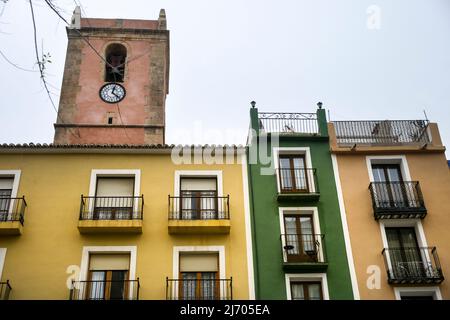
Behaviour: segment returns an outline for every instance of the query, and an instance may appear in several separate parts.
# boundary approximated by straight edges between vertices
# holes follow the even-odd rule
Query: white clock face
[[[108,103],[115,103],[119,102],[124,99],[126,92],[124,87],[119,84],[115,83],[108,83],[101,87],[100,91],[99,93],[102,100]]]

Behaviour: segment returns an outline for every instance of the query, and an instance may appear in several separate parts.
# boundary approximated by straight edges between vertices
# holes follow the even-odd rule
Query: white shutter
[[[189,190],[191,191],[195,190],[210,191],[216,191],[217,187],[217,183],[215,178],[182,178],[181,181],[181,190]]]
[[[97,185],[96,196],[133,196],[134,188],[134,178],[97,178]]]
[[[218,272],[218,254],[181,254],[180,257],[180,272]]]
[[[90,256],[89,270],[93,271],[98,270],[108,271],[111,270],[129,270],[130,256],[126,254],[96,254]]]
[[[14,180],[13,178],[0,178],[0,189],[12,189]]]

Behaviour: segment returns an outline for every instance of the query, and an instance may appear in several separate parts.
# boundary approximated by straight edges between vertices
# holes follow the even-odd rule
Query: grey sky
[[[261,111],[315,112],[317,101],[323,101],[325,108],[330,110],[332,120],[361,119],[422,119],[424,108],[430,120],[438,122],[444,144],[450,142],[450,77],[450,0],[418,1],[368,1],[364,0],[330,1],[193,0],[148,1],[80,0],[88,17],[113,18],[157,19],[160,8],[165,8],[171,35],[170,91],[167,101],[167,143],[233,143],[244,144],[249,121],[250,100],[255,100]],[[39,74],[18,70],[0,58],[2,97],[0,101],[0,142],[51,142],[56,115],[49,102],[39,78]],[[5,4],[0,0],[0,50],[11,60],[22,67],[36,70],[29,5],[27,0],[10,0]],[[35,0],[39,44],[43,38],[44,51],[51,53],[53,63],[48,66],[48,79],[57,95],[61,86],[67,41],[64,25],[42,0]],[[381,10],[380,29],[368,29],[366,8],[376,4]],[[75,5],[73,0],[55,0],[55,4],[62,8],[65,17],[69,19]],[[200,128],[207,130],[202,134],[197,133]]]

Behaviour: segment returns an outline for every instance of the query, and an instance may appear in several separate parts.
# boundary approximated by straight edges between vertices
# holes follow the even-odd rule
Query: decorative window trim
[[[80,266],[80,270],[79,281],[84,281],[88,280],[88,274],[90,254],[95,253],[110,253],[119,254],[121,253],[126,254],[130,254],[129,279],[134,281],[136,278],[136,264],[137,250],[137,246],[84,246],[82,250],[82,257]],[[133,294],[133,290],[130,290],[129,296],[131,300]]]
[[[389,220],[384,220],[379,222],[383,246],[383,248],[389,248],[385,228],[388,227],[414,227],[419,247],[428,247],[422,222],[420,219],[391,219]],[[392,269],[392,266],[389,254],[387,254],[386,259],[389,269]],[[427,261],[431,261],[431,257],[430,257],[427,252],[425,258]]]
[[[412,296],[419,295],[428,294],[434,298],[436,300],[442,300],[442,296],[439,287],[394,287],[394,292],[396,300],[401,300],[401,295],[406,293],[406,296]]]
[[[21,175],[21,170],[0,170],[0,177],[11,177],[12,175],[14,182],[13,180],[13,185],[12,189],[11,198],[13,198],[17,197],[19,183]]]
[[[276,178],[277,188],[278,193],[282,192],[281,191],[279,172],[279,161],[280,155],[288,154],[291,155],[304,155],[306,163],[306,168],[312,168],[311,152],[309,147],[274,147],[272,150]],[[316,187],[313,177],[309,177],[310,173],[308,172],[309,189],[312,193],[316,191]]]
[[[313,227],[316,234],[321,234],[320,223],[318,211],[318,207],[279,207],[280,234],[285,234],[285,230],[284,217],[286,211],[291,211],[290,213],[289,214],[296,214],[301,215],[308,214],[312,214],[313,218]],[[287,261],[287,256],[285,250],[283,249],[285,245],[285,240],[282,236],[281,246],[283,257],[283,261]],[[320,239],[320,257],[324,258],[322,239]],[[294,213],[292,211],[299,211]]]
[[[374,179],[372,169],[372,164],[400,164],[401,171],[402,175],[404,181],[412,181],[406,157],[405,155],[393,155],[391,156],[366,156],[366,162],[368,170],[369,180],[370,182],[374,182]]]
[[[221,170],[175,170],[174,191],[174,196],[176,197],[180,196],[180,185],[182,177],[212,177],[217,179],[217,193],[218,197],[223,196],[223,176]]]
[[[290,285],[292,281],[301,281],[305,282],[312,281],[321,281],[323,301],[324,300],[329,300],[329,293],[328,288],[327,277],[326,273],[306,273],[302,274],[285,274],[286,292],[287,301],[288,300],[292,300],[291,285]]]
[[[220,279],[226,279],[225,254],[225,246],[174,246],[173,249],[173,279],[179,279],[179,261],[180,253],[218,253],[219,257],[219,275]],[[174,292],[172,293],[174,297],[178,297],[178,284],[173,287]],[[221,281],[220,286],[220,292],[224,292],[223,284]]]

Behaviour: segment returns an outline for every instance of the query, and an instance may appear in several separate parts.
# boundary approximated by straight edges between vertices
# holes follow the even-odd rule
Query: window
[[[218,211],[217,178],[200,177],[196,178],[192,177],[181,177],[180,186],[181,209],[182,219],[217,219]]]
[[[133,200],[135,180],[134,177],[97,177],[94,214],[93,219],[96,220],[111,220],[130,219],[133,211]]]
[[[206,253],[204,254],[181,254],[179,262],[180,277],[179,294],[180,298],[186,300],[215,300],[219,298],[220,283],[218,273],[219,269],[218,256],[217,254]]]
[[[15,178],[5,177],[0,177],[0,221],[6,221],[8,218],[8,214],[10,210],[14,179]]]
[[[125,68],[127,53],[125,46],[115,43],[116,44],[111,44],[106,48],[105,55],[107,63],[105,66],[105,82],[123,82],[124,80]]]
[[[372,164],[372,172],[376,188],[377,194],[379,198],[378,205],[382,207],[407,207],[408,203],[407,190],[403,180],[400,164]]]
[[[288,262],[318,262],[319,246],[320,242],[319,241],[314,233],[313,223],[313,219],[312,215],[284,215],[285,237],[285,248]]]
[[[308,192],[308,179],[305,156],[303,155],[280,155],[279,162],[279,169],[280,187],[282,192]]]
[[[292,300],[323,300],[322,291],[322,286],[320,282],[293,281],[290,284]]]
[[[129,281],[128,281],[130,261],[130,256],[125,254],[96,254],[90,256],[89,267],[89,272],[86,291],[86,299],[93,300],[122,300],[127,298]]]
[[[415,228],[411,227],[386,227],[385,229],[389,250],[389,257],[391,261],[393,276],[396,278],[418,278],[425,277],[426,273],[426,267],[423,262],[421,253],[416,236]]]

